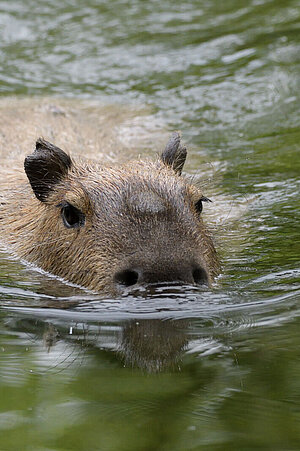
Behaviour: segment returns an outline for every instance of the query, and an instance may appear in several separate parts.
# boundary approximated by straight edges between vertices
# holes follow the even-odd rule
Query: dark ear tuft
[[[33,154],[26,157],[24,163],[24,168],[32,188],[36,196],[40,201],[45,202],[50,192],[57,183],[66,175],[72,164],[70,157],[61,149],[46,141],[40,138],[36,141],[36,148]]]
[[[168,166],[172,167],[175,172],[179,175],[181,175],[184,164],[186,159],[187,153],[187,149],[181,145],[180,140],[180,135],[178,132],[174,132],[171,136],[161,156],[162,161]]]

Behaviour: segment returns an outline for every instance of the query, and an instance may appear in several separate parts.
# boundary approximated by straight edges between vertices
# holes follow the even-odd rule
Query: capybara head
[[[35,152],[25,158],[25,170],[35,197],[30,193],[30,203],[23,209],[20,230],[23,242],[17,246],[19,255],[46,270],[70,281],[93,290],[112,293],[122,292],[124,288],[142,284],[177,281],[186,284],[210,284],[217,272],[218,266],[215,248],[201,218],[202,204],[208,200],[197,187],[189,183],[181,174],[186,157],[186,149],[181,145],[179,133],[173,133],[165,149],[156,161],[134,161],[118,166],[103,166],[99,163],[72,160],[64,151],[42,139],[37,140]]]

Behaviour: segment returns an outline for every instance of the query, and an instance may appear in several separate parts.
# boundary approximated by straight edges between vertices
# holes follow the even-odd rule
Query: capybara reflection
[[[218,261],[213,242],[201,218],[202,204],[208,200],[198,188],[187,181],[181,174],[186,157],[186,148],[181,145],[179,133],[174,132],[165,149],[155,161],[147,160],[132,161],[118,166],[73,159],[59,148],[42,139],[37,140],[35,152],[26,157],[24,165],[27,178],[18,171],[8,179],[0,198],[0,230],[2,239],[17,255],[51,273],[92,290],[114,294],[122,292],[124,288],[159,282],[180,282],[184,284],[210,284],[218,271]]]

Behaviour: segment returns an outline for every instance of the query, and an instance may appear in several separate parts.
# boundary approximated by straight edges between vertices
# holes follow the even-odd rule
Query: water
[[[204,167],[205,176],[212,167],[213,179],[206,188],[215,200],[213,224],[223,264],[222,275],[211,291],[163,286],[149,295],[141,293],[115,300],[103,299],[29,268],[3,250],[0,257],[0,450],[222,450],[283,449],[296,450],[300,448],[300,344],[299,191],[300,181],[299,132],[300,9],[297,0],[198,1],[172,2],[65,0],[46,2],[0,1],[0,90],[3,102],[9,96],[59,96],[133,108],[148,107],[147,125],[143,126],[143,117],[135,124],[148,144],[152,140],[150,130],[165,136],[165,130],[180,129],[190,148],[188,172],[195,175]]]

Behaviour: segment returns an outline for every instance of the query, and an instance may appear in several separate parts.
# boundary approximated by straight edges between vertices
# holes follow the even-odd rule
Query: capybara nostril
[[[206,270],[200,266],[196,265],[191,266],[187,264],[186,266],[183,261],[182,265],[173,264],[170,268],[166,264],[164,268],[159,265],[155,265],[151,267],[147,266],[142,269],[141,265],[136,265],[140,268],[138,271],[135,269],[127,269],[116,272],[114,278],[114,282],[124,287],[130,287],[135,285],[138,283],[146,284],[166,282],[173,282],[194,283],[198,285],[208,284],[208,276]]]
[[[194,281],[194,283],[198,285],[207,284],[208,282],[208,277],[206,271],[202,268],[198,266],[193,270],[192,274]]]
[[[139,278],[139,274],[134,270],[125,270],[118,272],[115,276],[115,282],[116,282],[127,287],[132,286],[136,284]]]

